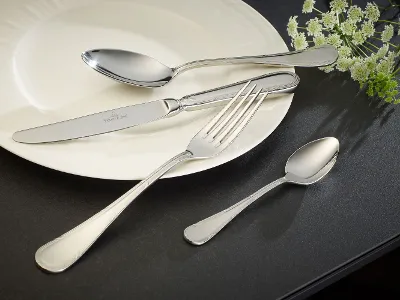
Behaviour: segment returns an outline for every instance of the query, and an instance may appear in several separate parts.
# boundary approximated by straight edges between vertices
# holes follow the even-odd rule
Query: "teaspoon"
[[[239,64],[263,64],[271,66],[284,67],[319,67],[329,65],[335,62],[338,57],[338,53],[335,47],[327,45],[301,50],[267,55],[221,58],[197,60],[172,68],[163,64],[154,58],[143,54],[124,50],[114,49],[95,49],[86,51],[81,54],[83,61],[92,68],[100,73],[109,77],[119,82],[144,87],[160,87],[166,84],[179,74],[191,69],[208,66]]]
[[[290,156],[286,164],[285,171],[285,176],[276,180],[257,191],[243,200],[224,210],[188,227],[184,231],[184,238],[190,243],[196,245],[202,245],[211,239],[241,212],[250,205],[266,193],[276,187],[284,183],[291,183],[301,185],[309,185],[315,183],[323,178],[331,170],[335,163],[339,150],[339,142],[336,138],[330,137],[325,137],[311,142],[301,147]]]

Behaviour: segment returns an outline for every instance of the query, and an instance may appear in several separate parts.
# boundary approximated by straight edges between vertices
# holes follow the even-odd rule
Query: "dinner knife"
[[[300,80],[298,76],[292,72],[281,72],[270,73],[217,88],[204,91],[188,95],[178,99],[169,98],[133,105],[118,108],[67,120],[22,130],[15,132],[12,137],[15,142],[32,144],[53,142],[80,138],[112,132],[147,123],[176,115],[183,111],[195,110],[208,108],[212,106],[222,105],[231,98],[250,80],[259,87],[262,88],[262,93],[274,94],[281,93],[289,93],[296,88]],[[242,92],[245,94],[248,88]]]

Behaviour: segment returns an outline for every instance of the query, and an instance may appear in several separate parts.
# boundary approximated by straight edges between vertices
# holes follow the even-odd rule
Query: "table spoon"
[[[299,66],[300,67],[317,67],[329,65],[337,61],[338,53],[334,46],[326,45],[301,50],[267,55],[206,59],[189,62],[176,67],[170,67],[163,64],[154,58],[146,55],[134,52],[116,49],[95,49],[86,51],[81,54],[82,60],[95,70],[119,82],[144,87],[159,87],[163,86],[173,79],[177,75],[190,69],[202,67],[229,64],[263,64],[272,66],[289,67]]]
[[[311,142],[301,147],[290,156],[286,164],[285,171],[285,176],[276,180],[239,202],[230,207],[199,222],[188,227],[184,231],[184,238],[190,243],[196,245],[202,245],[211,239],[241,212],[250,205],[266,193],[276,187],[284,183],[290,183],[302,185],[310,185],[320,180],[331,170],[335,163],[339,150],[339,142],[336,138],[330,137],[326,137]]]

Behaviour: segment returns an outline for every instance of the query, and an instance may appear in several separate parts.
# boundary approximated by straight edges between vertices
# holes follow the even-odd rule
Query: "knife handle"
[[[185,96],[179,100],[181,108],[188,111],[202,109],[210,107],[223,105],[238,93],[238,92],[249,80],[258,87],[262,88],[261,96],[266,93],[273,94],[290,93],[296,88],[300,81],[300,78],[293,72],[280,71],[266,74],[256,77],[216,88]],[[242,95],[246,94],[250,88],[249,86],[248,88],[244,90]]]

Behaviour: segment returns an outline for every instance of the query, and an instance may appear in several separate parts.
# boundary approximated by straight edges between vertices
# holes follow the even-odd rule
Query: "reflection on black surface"
[[[298,69],[296,71],[302,80],[299,87],[296,92],[292,107],[288,114],[288,120],[291,114],[299,114],[302,110],[306,110],[312,106],[323,106],[328,109],[328,113],[324,115],[322,121],[316,129],[311,138],[332,135],[339,139],[341,143],[341,150],[347,150],[353,153],[361,146],[363,142],[368,136],[370,128],[377,123],[381,128],[385,125],[395,110],[394,105],[388,104],[377,98],[370,98],[365,94],[364,90],[359,90],[358,84],[351,80],[350,76],[347,74],[334,73],[327,75],[316,69]],[[296,101],[296,99],[301,99],[301,101]]]

